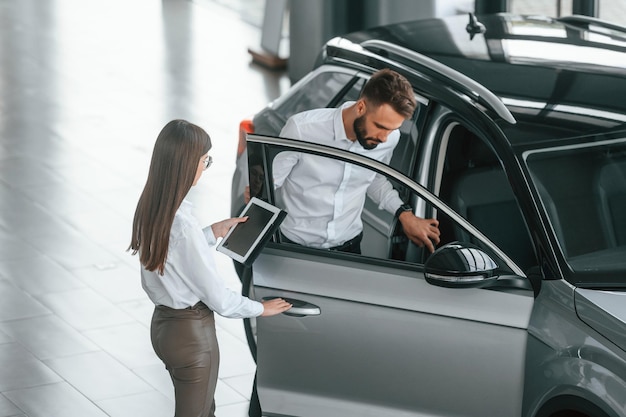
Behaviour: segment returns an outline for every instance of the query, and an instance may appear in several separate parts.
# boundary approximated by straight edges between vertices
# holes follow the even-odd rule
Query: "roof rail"
[[[593,25],[607,29],[617,31],[626,34],[626,27],[605,21],[605,20],[583,15],[573,15],[557,18],[556,20],[560,22],[577,26],[583,26],[588,27],[589,25]]]
[[[503,119],[512,124],[516,124],[516,120],[509,110],[495,94],[485,87],[469,77],[433,59],[412,50],[394,44],[386,41],[373,39],[364,41],[360,44],[363,48],[370,51],[375,50],[381,50],[386,52],[409,60],[413,63],[418,64],[422,70],[427,70],[431,76],[441,79],[444,78],[448,82],[452,83],[465,94],[491,109]]]

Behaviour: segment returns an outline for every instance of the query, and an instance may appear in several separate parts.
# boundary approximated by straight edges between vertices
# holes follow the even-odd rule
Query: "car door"
[[[265,415],[298,416],[487,416],[521,416],[524,361],[529,318],[534,298],[528,287],[516,285],[487,288],[449,288],[430,284],[425,277],[426,266],[410,259],[385,259],[310,248],[282,242],[278,233],[254,262],[252,281],[256,300],[283,296],[292,301],[295,307],[280,316],[259,319],[257,323],[257,386],[261,407]],[[498,264],[502,281],[524,282],[523,272],[482,234],[421,186],[385,165],[358,155],[323,146],[249,134],[249,153],[262,154],[267,174],[264,199],[275,204],[271,172],[272,160],[280,152],[295,151],[314,154],[329,161],[345,161],[386,176],[395,186],[409,189],[414,207],[417,198],[423,199],[442,216],[446,216],[483,244]]]

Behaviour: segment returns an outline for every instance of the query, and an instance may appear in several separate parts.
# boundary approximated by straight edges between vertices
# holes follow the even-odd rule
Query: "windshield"
[[[565,257],[574,272],[596,273],[626,272],[626,139],[615,140],[543,149],[524,153],[533,182],[540,196],[545,211]],[[619,274],[621,282],[626,282],[626,274]],[[598,282],[605,279],[598,277]]]

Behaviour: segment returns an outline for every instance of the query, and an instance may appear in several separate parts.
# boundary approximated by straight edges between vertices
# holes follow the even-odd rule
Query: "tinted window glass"
[[[286,119],[292,115],[300,112],[316,108],[326,108],[333,99],[350,81],[353,77],[348,74],[337,72],[322,72],[305,84],[280,106],[278,112]]]
[[[396,208],[398,184],[387,183],[384,177],[380,177],[372,170],[326,157],[288,150],[284,151],[270,145],[261,146],[249,144],[248,151],[250,155],[259,155],[251,164],[250,169],[259,179],[251,182],[251,194],[286,210],[288,214],[281,227],[282,235],[280,241],[286,245],[298,245],[328,252],[328,248],[339,246],[363,233],[360,243],[361,254],[372,258],[404,260],[406,240],[399,237],[394,215]],[[368,190],[371,181],[382,181],[386,185],[376,191]],[[269,175],[262,171],[263,166],[271,168]],[[333,178],[338,176],[342,185],[338,186]],[[393,202],[384,209],[380,209],[387,201]]]
[[[286,210],[288,214],[281,227],[285,242],[322,250],[332,249],[344,252],[356,252],[371,257],[389,259],[391,251],[391,240],[393,235],[394,221],[392,213],[397,207],[392,203],[388,210],[383,210],[384,216],[378,214],[378,207],[392,201],[397,201],[397,194],[393,189],[391,184],[380,186],[386,181],[372,170],[326,157],[298,152],[287,151],[280,154],[273,160],[273,185],[276,205]],[[350,245],[352,239],[361,239],[360,244]]]
[[[557,147],[543,150],[528,152],[527,162],[532,178],[561,249],[575,272],[593,272],[599,282],[606,279],[605,272],[615,271],[621,273],[621,282],[625,281],[623,273],[626,267],[626,143],[623,139],[612,142]]]
[[[346,183],[346,187],[332,187],[322,177],[331,172],[345,173],[348,169],[351,178],[357,183],[382,175],[370,169],[338,160],[332,157],[315,155],[274,146],[248,143],[249,154],[263,155],[264,165],[270,174],[261,174],[263,186],[259,187],[255,196],[284,209],[288,214],[281,228],[282,234],[277,234],[274,241],[281,244],[286,248],[305,248],[329,255],[340,255],[343,250],[328,250],[332,246],[341,246],[345,240],[350,240],[362,232],[359,244],[360,255],[364,257],[423,264],[429,254],[423,247],[419,247],[408,239],[394,215],[397,207],[393,195],[397,189],[402,201],[411,205],[419,216],[431,217],[435,212],[437,220],[450,224],[453,229],[464,230],[452,219],[447,218],[442,211],[427,204],[423,207],[423,201],[417,193],[398,181],[383,176],[383,182],[387,180],[387,191],[365,195],[364,190],[356,191]],[[305,164],[296,168],[301,175],[303,166],[323,168],[324,174],[308,175],[304,185],[298,181],[286,186],[287,176],[280,173],[281,158],[297,158],[308,158]],[[452,240],[475,241],[466,230],[464,236]],[[336,238],[342,236],[330,245],[323,244],[330,234]],[[484,249],[495,259],[500,259],[488,249]],[[301,194],[309,199],[304,203]],[[392,205],[386,205],[386,201],[394,201]],[[350,210],[354,210],[357,214],[351,215]],[[474,242],[482,247],[481,242]]]
[[[349,101],[357,101],[360,96],[361,91],[364,85],[366,80],[360,77],[347,91],[343,97],[341,98],[341,102],[337,103],[335,107],[337,107],[344,102]]]
[[[510,184],[495,152],[482,140],[461,126],[457,126],[449,132],[446,149],[442,149],[445,153],[439,194],[442,200],[471,223],[503,251],[524,270],[538,264],[536,258],[528,229]],[[441,218],[442,243],[454,241],[463,241],[478,244],[477,240],[473,238],[465,231]]]
[[[359,96],[367,78],[355,78],[351,75],[345,73],[328,71],[320,73],[305,84],[276,110],[281,120],[280,127],[285,123],[288,118],[294,114],[317,108],[332,107],[339,107],[345,102],[358,100]],[[421,115],[425,113],[424,109],[427,101],[423,98],[418,97],[418,105],[414,116],[400,127],[401,137],[401,142],[396,148],[391,161],[389,165],[398,170],[410,176],[414,166],[415,152],[419,134],[417,125]],[[256,120],[259,128],[256,132],[266,134],[279,134],[276,128],[267,131],[259,129],[264,126],[262,120]]]

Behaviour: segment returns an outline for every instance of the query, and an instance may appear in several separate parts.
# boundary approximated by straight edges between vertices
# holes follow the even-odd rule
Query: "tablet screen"
[[[242,212],[241,217],[248,216],[248,220],[238,224],[232,229],[229,232],[219,244],[217,250],[230,256],[239,262],[246,263],[250,255],[257,245],[261,244],[271,227],[282,220],[280,216],[281,210],[259,199],[253,198]]]

